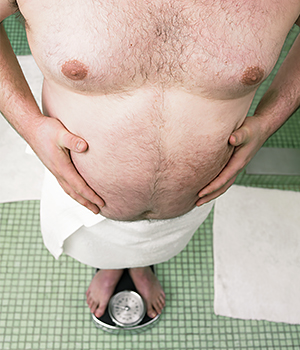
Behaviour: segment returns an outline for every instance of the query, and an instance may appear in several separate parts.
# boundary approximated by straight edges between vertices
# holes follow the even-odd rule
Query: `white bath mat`
[[[214,217],[214,251],[215,273],[215,314],[244,319],[251,319],[300,324],[300,193],[288,191],[233,186],[216,201]]]
[[[25,141],[18,135],[0,114],[0,199],[0,203],[23,200],[40,199],[42,183],[44,174],[44,167],[36,156],[25,153],[27,145]],[[43,77],[32,56],[20,56],[18,58],[24,73],[38,103],[40,106],[42,83]]]

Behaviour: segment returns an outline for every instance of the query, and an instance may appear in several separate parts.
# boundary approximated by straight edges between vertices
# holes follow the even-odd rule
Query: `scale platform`
[[[92,318],[96,326],[97,327],[107,332],[115,334],[126,333],[140,333],[154,326],[154,325],[159,319],[160,315],[157,315],[154,319],[150,318],[146,313],[142,319],[137,325],[129,326],[123,326],[116,324],[113,320],[109,308],[110,304],[106,310],[103,316],[97,318],[93,313]],[[133,294],[138,293],[132,280],[129,273],[128,269],[125,269],[123,274],[114,291],[111,301],[118,293],[128,291],[134,292]],[[155,267],[151,266],[153,272]]]

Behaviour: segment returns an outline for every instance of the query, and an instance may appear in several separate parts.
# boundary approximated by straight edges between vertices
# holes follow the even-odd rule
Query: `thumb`
[[[87,150],[88,146],[87,142],[81,138],[69,132],[65,132],[61,140],[61,144],[60,145],[61,147],[69,149],[71,151],[79,153],[83,152]]]
[[[249,138],[248,132],[246,128],[241,127],[241,128],[237,130],[232,133],[229,139],[229,143],[233,146],[236,147],[241,145],[247,142]]]

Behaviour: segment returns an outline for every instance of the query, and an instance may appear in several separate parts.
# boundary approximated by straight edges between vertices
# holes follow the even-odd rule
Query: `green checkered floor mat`
[[[85,291],[89,284],[94,272],[91,268],[83,265],[65,255],[57,262],[44,247],[41,236],[39,222],[39,201],[34,201],[0,204],[0,230],[1,250],[0,273],[0,349],[48,349],[79,349],[138,350],[151,349],[173,350],[182,349],[220,349],[224,350],[245,349],[279,350],[300,348],[300,326],[260,321],[247,321],[215,316],[213,310],[214,292],[213,288],[212,213],[199,229],[185,250],[172,260],[157,267],[157,273],[166,293],[166,307],[158,325],[142,334],[112,335],[96,328],[92,322],[88,308],[85,303]],[[237,179],[239,184],[300,191],[300,177],[284,176],[262,176],[246,175],[244,171]],[[300,120],[298,111],[267,143],[267,147],[277,147],[300,148]],[[30,54],[23,27],[12,17],[4,22],[16,54]],[[285,46],[280,61],[284,57],[297,33],[295,28],[290,34]],[[269,79],[260,90],[255,98],[252,110],[269,83]]]
[[[15,203],[7,203],[0,206],[0,233],[1,249],[0,282],[1,307],[0,320],[0,349],[44,349],[48,350],[57,349],[92,349],[128,350],[137,349],[168,349],[172,350],[183,349],[246,349],[266,349],[279,350],[300,348],[300,327],[263,321],[247,321],[215,316],[213,312],[213,288],[212,213],[198,231],[185,250],[171,261],[157,266],[157,274],[163,285],[166,293],[166,307],[158,324],[153,328],[141,334],[113,335],[96,328],[92,323],[90,313],[85,303],[85,291],[93,275],[93,270],[64,255],[58,262],[53,258],[44,247],[41,237],[39,223],[39,201],[28,201]]]
[[[24,26],[20,18],[16,20],[15,16],[11,16],[5,20],[4,23],[4,27],[7,33],[13,48],[16,55],[30,55],[31,53],[27,40],[26,33],[24,29]]]

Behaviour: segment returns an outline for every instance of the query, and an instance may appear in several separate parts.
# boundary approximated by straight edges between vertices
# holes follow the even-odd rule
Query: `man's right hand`
[[[43,116],[34,131],[33,140],[30,144],[34,151],[44,164],[56,178],[60,185],[68,195],[97,215],[100,211],[100,210],[105,204],[102,198],[97,195],[87,184],[85,181],[77,171],[72,162],[70,156],[70,151],[80,153],[87,151],[88,145],[85,140],[71,133],[64,127],[60,121],[54,118]]]

